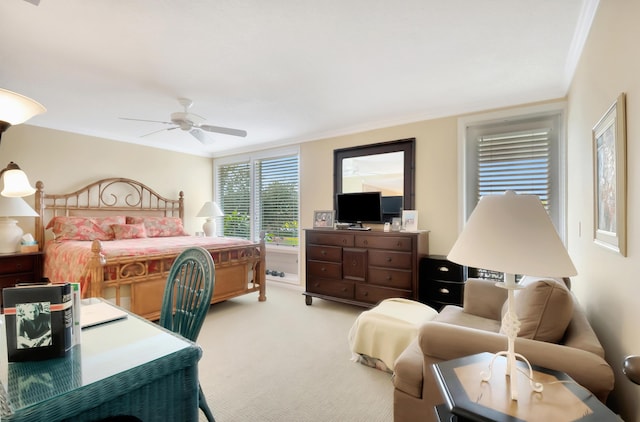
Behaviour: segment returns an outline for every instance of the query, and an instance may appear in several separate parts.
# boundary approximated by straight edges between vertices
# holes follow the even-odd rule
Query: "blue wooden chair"
[[[171,267],[164,293],[159,324],[164,327],[190,340],[195,342],[197,338],[209,308],[214,287],[215,279],[215,269],[213,260],[211,255],[205,248],[193,247],[185,250],[177,257]],[[208,406],[202,390],[199,384],[199,406],[203,411],[209,421],[215,421],[211,411]]]

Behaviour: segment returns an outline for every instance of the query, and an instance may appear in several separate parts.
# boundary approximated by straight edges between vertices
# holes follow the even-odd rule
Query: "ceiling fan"
[[[170,115],[170,121],[160,121],[141,119],[129,118],[121,117],[121,119],[126,120],[160,123],[173,126],[171,127],[155,131],[141,136],[148,136],[163,131],[179,129],[186,131],[204,144],[209,144],[214,141],[207,136],[205,132],[211,132],[234,136],[247,137],[247,132],[243,130],[229,128],[204,124],[202,122],[206,119],[189,111],[193,104],[192,100],[185,98],[178,98],[178,102],[183,106],[184,111],[175,112]]]

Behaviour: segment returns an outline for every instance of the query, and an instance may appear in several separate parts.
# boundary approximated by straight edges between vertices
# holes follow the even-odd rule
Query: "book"
[[[65,356],[73,345],[73,317],[72,292],[70,283],[58,284],[34,284],[4,288],[3,293],[8,361],[11,362],[41,360]]]
[[[72,346],[75,345],[81,344],[81,287],[80,283],[70,283],[71,288],[72,300],[72,309],[73,323],[72,332],[73,336],[72,341]]]
[[[82,304],[81,308],[81,328],[88,328],[97,325],[125,318],[127,318],[127,312],[108,303],[100,301],[91,303]]]

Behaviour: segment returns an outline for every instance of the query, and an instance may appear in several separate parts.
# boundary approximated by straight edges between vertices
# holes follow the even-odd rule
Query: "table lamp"
[[[22,198],[12,197],[6,197],[0,196],[0,253],[14,253],[20,250],[20,245],[23,233],[23,231],[17,224],[17,220],[8,217],[37,217],[38,215]]]
[[[508,290],[507,310],[502,323],[506,330],[508,350],[495,354],[507,357],[506,375],[511,379],[511,400],[517,400],[516,381],[516,358],[526,362],[532,375],[531,366],[525,357],[515,352],[514,344],[519,330],[520,323],[514,308],[514,291],[520,287],[515,282],[515,274],[544,277],[568,277],[578,274],[566,250],[538,196],[517,194],[509,190],[505,194],[485,196],[481,198],[447,257],[451,261],[462,265],[496,271],[504,273],[504,283],[498,281],[497,285]],[[536,391],[542,391],[542,387],[531,382],[532,388]]]
[[[203,225],[203,230],[206,236],[211,237],[216,236],[216,223],[215,218],[219,217],[224,215],[224,214],[216,202],[210,201],[206,201],[197,215],[197,217],[206,217],[206,221]]]

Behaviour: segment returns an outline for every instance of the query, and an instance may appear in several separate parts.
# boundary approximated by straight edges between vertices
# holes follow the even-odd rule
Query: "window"
[[[515,116],[495,121],[477,122],[466,126],[463,148],[464,153],[463,176],[464,208],[464,222],[468,218],[482,196],[503,193],[507,190],[512,190],[518,193],[538,195],[550,216],[560,236],[564,239],[564,153],[564,138],[561,111],[551,113]]]
[[[226,162],[219,160],[216,164],[216,198],[224,214],[223,235],[256,240],[264,230],[268,244],[298,245],[299,187],[299,155],[297,151],[275,152],[266,156],[252,156]]]
[[[565,210],[564,143],[563,109],[557,107],[544,110],[537,108],[522,111],[510,116],[496,116],[495,114],[477,118],[472,122],[461,119],[460,124],[462,159],[462,179],[463,222],[469,217],[481,197],[486,195],[501,194],[510,189],[521,194],[533,194],[539,196],[558,232],[561,238],[565,239]],[[469,268],[469,277],[502,279],[502,274],[486,270]]]

